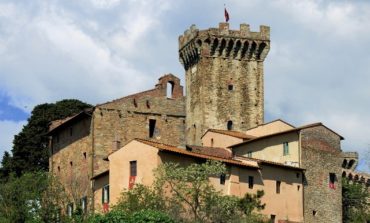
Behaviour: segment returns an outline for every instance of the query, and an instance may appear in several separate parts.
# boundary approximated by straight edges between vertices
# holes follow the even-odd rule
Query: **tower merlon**
[[[250,26],[247,24],[240,24],[240,30],[229,30],[229,23],[219,23],[219,28],[212,28],[205,30],[198,30],[194,24],[179,37],[179,56],[180,61],[184,66],[186,70],[198,61],[200,57],[219,57],[240,60],[247,60],[264,61],[264,60],[268,53],[270,48],[270,27],[261,25],[259,32],[254,32],[250,31]]]

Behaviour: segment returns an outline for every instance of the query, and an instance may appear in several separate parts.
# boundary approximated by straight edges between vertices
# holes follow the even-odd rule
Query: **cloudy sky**
[[[232,29],[238,29],[240,23],[250,23],[252,30],[258,31],[260,25],[269,25],[271,29],[271,50],[265,62],[265,121],[281,118],[297,126],[319,121],[346,137],[341,146],[344,151],[357,150],[363,158],[370,151],[370,1],[276,0],[222,0],[121,0],[22,0],[0,0],[0,158],[4,150],[10,150],[14,134],[20,131],[34,106],[41,103],[52,102],[68,98],[74,98],[93,104],[99,103],[153,87],[159,77],[167,72],[180,76],[184,85],[184,71],[178,60],[178,36],[193,23],[201,29],[218,26],[218,23],[224,20],[223,9],[225,2],[230,15],[230,25]],[[362,158],[360,170],[369,171],[369,164]]]

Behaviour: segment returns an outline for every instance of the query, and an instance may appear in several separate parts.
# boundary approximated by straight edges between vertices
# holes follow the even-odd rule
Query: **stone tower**
[[[270,45],[270,28],[266,26],[260,26],[260,32],[251,32],[248,24],[240,24],[240,30],[229,30],[229,23],[220,23],[218,28],[211,28],[207,30],[198,30],[193,24],[183,35],[179,37],[179,58],[185,69],[186,73],[186,132],[187,144],[201,145],[201,137],[208,128],[218,129],[244,131],[250,128],[263,123],[264,109],[263,63],[269,51]]]

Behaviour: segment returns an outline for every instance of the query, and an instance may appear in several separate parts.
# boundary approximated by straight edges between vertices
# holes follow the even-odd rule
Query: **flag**
[[[225,20],[227,23],[229,20],[229,15],[227,10],[225,9],[227,8],[224,8],[224,12]]]

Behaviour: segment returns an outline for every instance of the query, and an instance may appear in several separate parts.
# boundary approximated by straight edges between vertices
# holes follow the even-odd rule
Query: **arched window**
[[[348,164],[348,169],[351,169],[355,162],[355,160],[350,160]]]
[[[233,123],[230,119],[227,123],[227,130],[232,130],[233,128]]]
[[[347,164],[347,160],[345,159],[344,159],[342,164],[342,168],[346,168]]]

